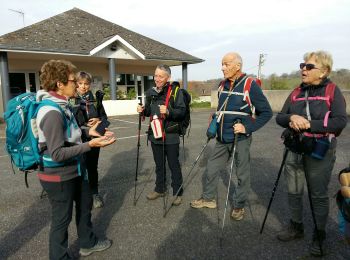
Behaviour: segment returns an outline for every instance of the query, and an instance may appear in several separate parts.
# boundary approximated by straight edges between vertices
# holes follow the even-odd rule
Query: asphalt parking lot
[[[110,119],[111,127],[118,137],[117,143],[101,150],[99,167],[100,177],[100,192],[105,201],[105,207],[93,210],[93,223],[97,234],[102,237],[107,237],[113,240],[113,245],[109,250],[93,254],[85,259],[271,259],[313,259],[307,251],[311,239],[313,226],[307,195],[304,196],[305,239],[285,243],[280,242],[275,238],[276,232],[289,222],[285,181],[282,175],[262,236],[259,232],[261,225],[282,158],[283,146],[280,137],[282,129],[276,125],[274,117],[268,124],[253,135],[253,143],[251,149],[252,185],[245,217],[242,221],[237,222],[230,219],[228,210],[222,239],[220,244],[221,229],[229,174],[223,172],[218,188],[218,209],[192,209],[189,205],[190,200],[200,198],[202,186],[202,174],[215,141],[209,143],[190,176],[195,178],[185,187],[182,205],[171,208],[166,217],[163,217],[163,200],[147,201],[145,195],[154,188],[155,175],[151,147],[146,145],[145,131],[147,126],[147,121],[143,122],[139,163],[139,176],[137,188],[137,205],[133,205],[137,146],[137,116],[118,116]],[[13,175],[9,159],[2,148],[0,154],[0,259],[48,259],[48,238],[50,223],[50,206],[46,197],[40,199],[41,187],[34,173],[29,176],[29,188],[25,188],[24,177],[20,172]],[[185,137],[185,147],[180,147],[180,159],[182,163],[183,174],[186,181],[189,170],[206,141],[205,132],[208,122],[209,110],[197,110],[192,113],[192,123],[189,138]],[[322,259],[350,259],[350,246],[343,242],[337,226],[337,208],[334,199],[331,199],[326,244],[329,249],[327,255]],[[349,165],[350,157],[350,129],[349,125],[338,139],[337,159],[329,187],[329,196],[334,195],[339,187],[337,176],[339,171]],[[74,220],[69,229],[69,242],[72,253],[79,251]],[[0,138],[0,145],[4,147],[4,138]],[[2,127],[0,136],[4,136]]]

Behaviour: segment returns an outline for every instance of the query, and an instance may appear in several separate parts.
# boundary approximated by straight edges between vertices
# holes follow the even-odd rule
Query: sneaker
[[[244,208],[236,208],[235,210],[234,208],[231,214],[231,216],[234,220],[238,221],[242,220],[244,216],[245,210]]]
[[[101,208],[105,205],[104,204],[102,197],[98,194],[94,194],[93,197],[93,207],[96,208]]]
[[[277,235],[278,240],[285,242],[291,241],[299,238],[303,238],[304,236],[304,230],[303,223],[298,223],[291,220],[288,226],[285,230],[280,231]]]
[[[174,199],[172,205],[177,206],[179,206],[182,202],[182,197],[181,196],[177,196],[175,200]]]
[[[94,247],[88,248],[80,248],[79,253],[82,256],[86,256],[90,255],[95,252],[98,252],[103,251],[107,249],[112,245],[112,241],[108,239],[104,239],[106,240],[98,240]]]
[[[146,196],[148,200],[154,200],[160,197],[164,197],[165,195],[165,193],[159,193],[155,191],[150,192],[147,196]]]
[[[216,200],[209,200],[202,198],[199,199],[191,201],[190,206],[193,208],[208,208],[215,209],[217,207]]]

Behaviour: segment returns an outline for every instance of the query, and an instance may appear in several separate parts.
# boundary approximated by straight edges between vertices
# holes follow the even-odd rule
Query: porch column
[[[111,100],[116,100],[116,76],[115,63],[115,59],[113,58],[109,58],[109,76],[111,96]]]
[[[187,63],[182,63],[182,78],[183,88],[186,89],[188,88],[188,76]]]
[[[7,52],[0,52],[0,73],[2,94],[3,108],[4,112],[6,109],[7,104],[11,96],[10,95],[9,75],[8,63],[8,59]]]

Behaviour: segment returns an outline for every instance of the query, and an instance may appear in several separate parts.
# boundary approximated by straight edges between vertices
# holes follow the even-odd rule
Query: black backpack
[[[187,134],[186,133],[189,134],[190,130],[188,130],[188,133],[187,133],[187,129],[190,127],[191,123],[190,110],[191,96],[187,90],[182,88],[180,88],[180,86],[179,82],[175,81],[171,83],[172,87],[172,96],[174,101],[175,101],[178,91],[181,91],[183,95],[184,102],[186,106],[186,111],[184,120],[180,122],[179,133],[180,136],[184,136]]]

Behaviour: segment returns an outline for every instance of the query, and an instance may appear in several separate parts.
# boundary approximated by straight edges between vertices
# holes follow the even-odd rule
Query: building
[[[1,90],[0,97],[0,113],[4,111],[8,100],[21,93],[40,90],[39,79],[39,70],[44,62],[51,59],[65,59],[70,61],[81,70],[90,72],[93,76],[93,89],[100,89],[109,86],[111,99],[104,102],[108,115],[126,114],[135,113],[136,105],[140,100],[144,101],[145,91],[153,85],[153,75],[155,66],[161,63],[171,66],[182,65],[182,79],[184,87],[187,87],[187,65],[203,62],[203,60],[132,31],[98,17],[77,8],[73,9],[13,32],[0,36],[0,86]],[[127,94],[131,92],[137,93],[133,100],[117,100],[117,93]]]

